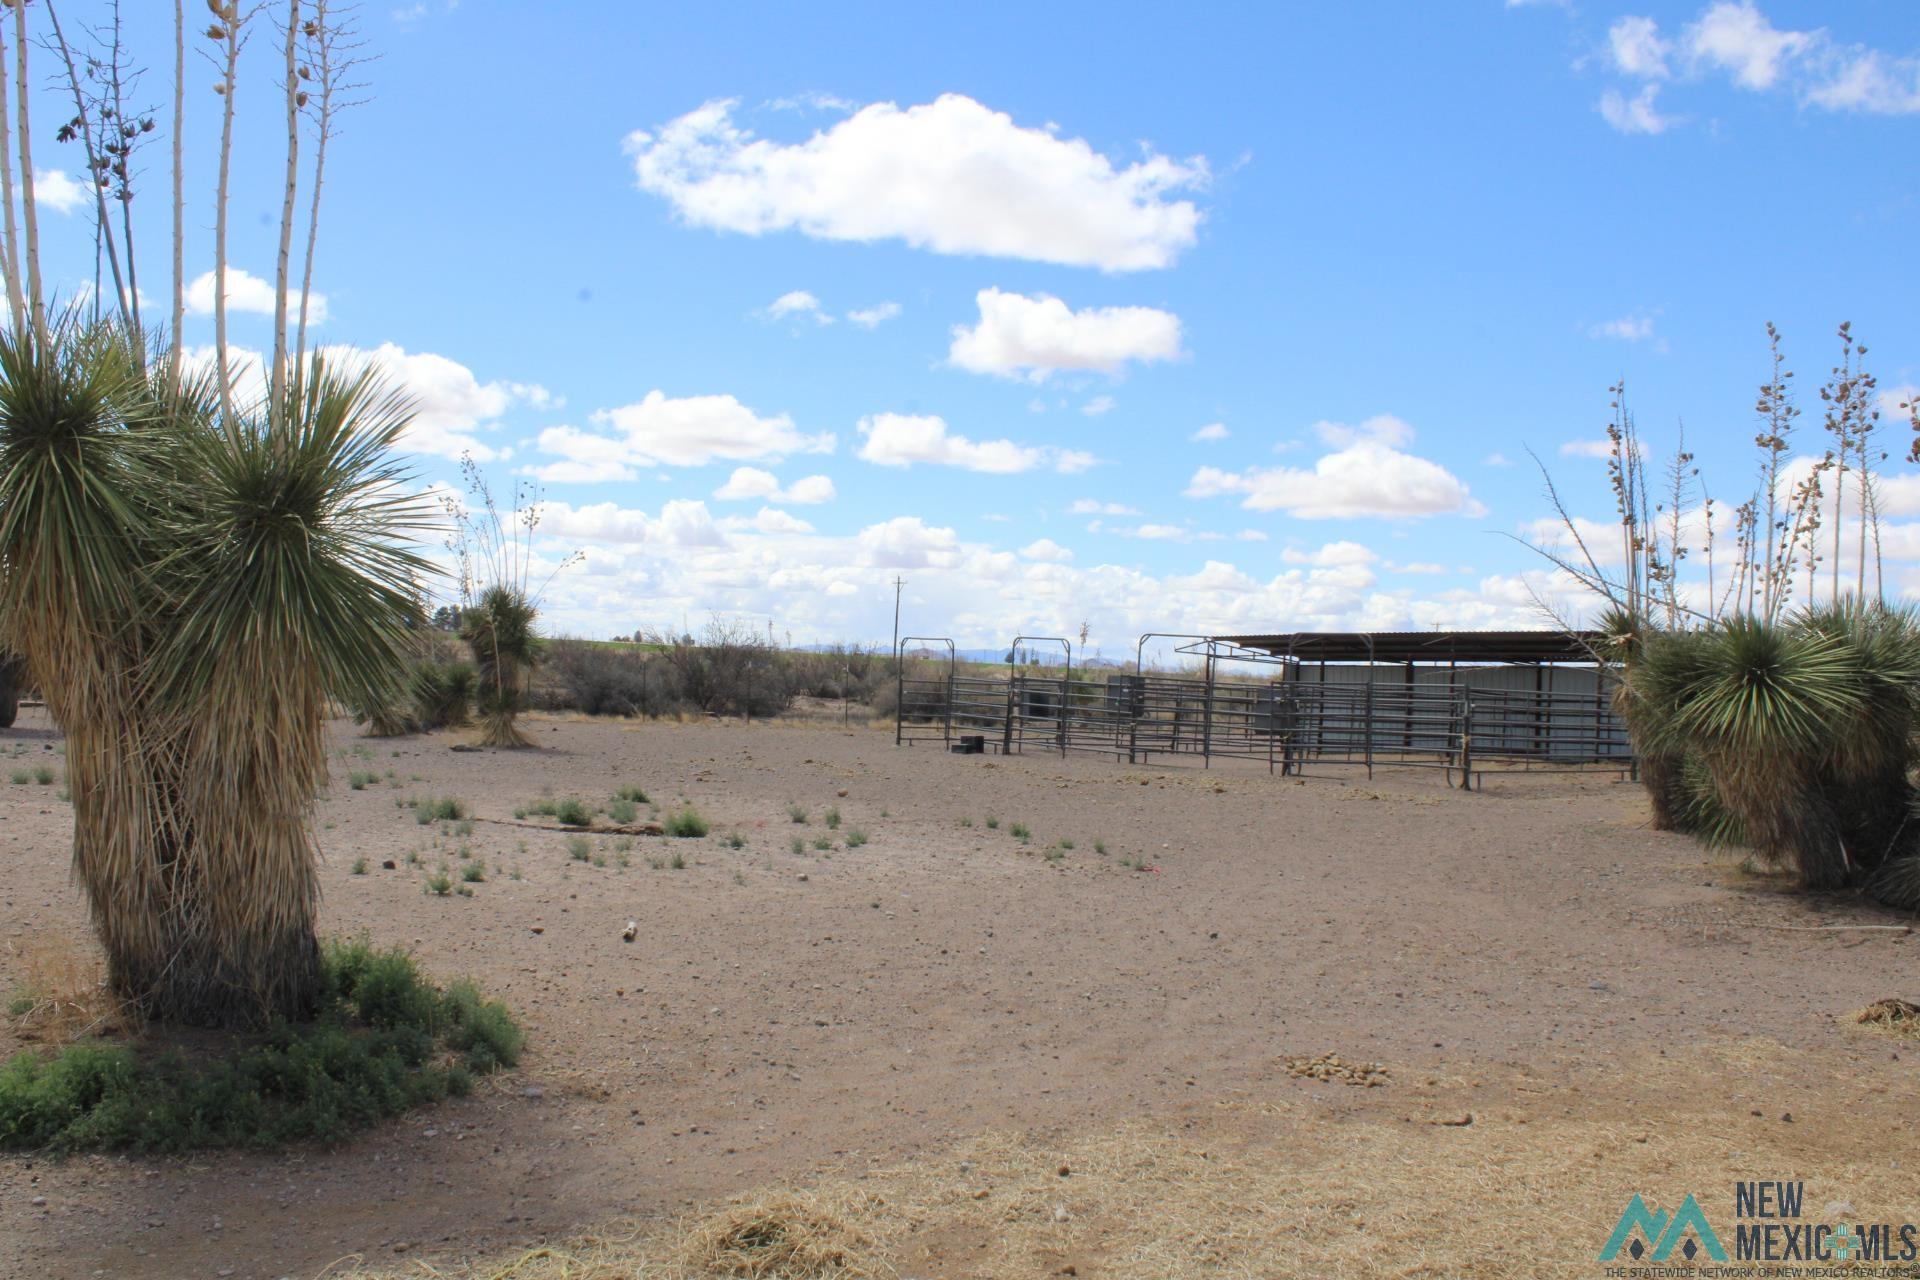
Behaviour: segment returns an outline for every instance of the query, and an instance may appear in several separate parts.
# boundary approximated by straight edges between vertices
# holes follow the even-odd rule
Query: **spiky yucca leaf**
[[[1684,682],[1701,649],[1701,634],[1693,631],[1663,631],[1644,626],[1622,610],[1611,610],[1602,621],[1603,653],[1619,662],[1612,702],[1625,725],[1638,760],[1640,781],[1648,794],[1654,828],[1685,830],[1683,765],[1687,755],[1686,736],[1673,724],[1674,684]]]
[[[1675,789],[1676,829],[1690,834],[1710,849],[1721,850],[1744,847],[1750,843],[1745,828],[1738,817],[1722,801],[1706,762],[1697,754],[1689,754],[1682,761]]]
[[[197,928],[193,913],[175,908],[186,870],[175,857],[182,831],[171,806],[175,774],[163,724],[143,713],[139,672],[153,623],[145,567],[168,549],[151,503],[166,490],[148,471],[165,428],[145,400],[141,355],[112,331],[88,329],[72,311],[54,321],[43,343],[26,334],[0,331],[0,566],[0,628],[25,662],[67,740],[67,771],[74,807],[74,863],[117,990],[138,1004],[156,986]]]
[[[426,658],[416,665],[408,679],[414,717],[424,729],[465,726],[470,721],[476,674],[471,666],[463,662],[444,663]]]
[[[524,591],[499,583],[484,589],[461,617],[461,635],[471,650],[477,671],[475,702],[482,726],[481,745],[501,747],[524,747],[532,744],[517,728],[516,719],[525,708],[530,675],[543,649],[534,627],[537,610]]]
[[[424,519],[404,492],[390,452],[407,420],[406,407],[369,372],[347,377],[319,362],[281,422],[245,421],[218,431],[186,432],[178,461],[198,501],[171,533],[176,549],[154,570],[172,613],[148,660],[155,702],[179,729],[183,764],[182,795],[193,829],[192,863],[204,877],[210,954],[198,977],[206,989],[183,994],[202,1022],[226,1007],[297,1017],[311,1005],[319,972],[313,920],[318,895],[310,814],[314,795],[325,780],[324,719],[330,695],[354,703],[377,695],[403,663],[421,560],[397,539]]]
[[[1824,636],[1742,617],[1716,624],[1696,646],[1683,646],[1668,662],[1650,665],[1647,692],[1667,710],[1667,727],[1701,755],[1723,804],[1737,817],[1763,858],[1793,867],[1806,888],[1831,888],[1846,884],[1858,870],[1844,844],[1838,816],[1822,782],[1822,766],[1831,753],[1835,731],[1859,713],[1863,692],[1848,648]]]
[[[1866,892],[1877,901],[1895,909],[1920,913],[1920,855],[1909,854],[1889,861],[1867,883]]]
[[[1916,727],[1920,727],[1920,624],[1911,608],[1847,598],[1803,613],[1793,621],[1797,629],[1832,640],[1849,654],[1861,692],[1860,703],[1849,720],[1836,726],[1824,769],[1849,852],[1861,871],[1870,872],[1886,860],[1906,833],[1914,794],[1909,775],[1914,755]]]

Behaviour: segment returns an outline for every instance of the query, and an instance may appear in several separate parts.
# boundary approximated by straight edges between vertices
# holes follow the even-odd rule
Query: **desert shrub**
[[[947,708],[942,687],[909,681],[904,690],[904,718],[911,721],[932,722],[946,716]],[[871,711],[876,717],[893,718],[902,706],[902,691],[897,680],[889,676],[878,683],[870,699]]]
[[[625,717],[675,715],[688,707],[678,667],[635,646],[576,640],[555,640],[548,644],[544,675],[535,695],[537,704],[551,710],[573,710],[587,714]]]
[[[660,659],[677,673],[685,701],[705,713],[722,716],[747,715],[766,718],[784,712],[791,704],[795,691],[789,655],[775,647],[750,623],[716,617],[710,620],[697,644],[691,637],[655,637]]]
[[[663,825],[666,836],[682,838],[697,838],[704,837],[710,832],[710,824],[706,818],[690,805],[668,815]]]
[[[429,825],[436,821],[457,821],[467,818],[468,811],[463,801],[453,797],[439,797],[416,802],[414,809],[416,821],[419,825]]]
[[[556,802],[553,808],[553,815],[561,825],[579,827],[589,826],[592,822],[593,810],[578,798],[569,797]]]
[[[442,990],[420,974],[411,957],[399,950],[377,950],[364,941],[333,942],[321,954],[319,1016],[306,1024],[275,1023],[259,1038],[231,1041],[225,1053],[191,1056],[83,1041],[49,1057],[22,1051],[0,1068],[0,1148],[12,1150],[119,1150],[167,1152],[207,1147],[260,1147],[337,1138],[405,1110],[470,1091],[473,1077],[515,1064],[524,1046],[524,1034],[502,1004],[484,999],[470,982],[454,982]]]
[[[465,726],[470,721],[476,681],[475,670],[467,661],[423,659],[413,669],[408,680],[415,723],[423,730]]]
[[[845,699],[864,703],[871,702],[880,684],[890,680],[890,666],[886,651],[882,648],[851,645],[837,645],[823,650],[811,651],[783,650],[781,657],[787,666],[791,685],[796,695],[831,700]]]

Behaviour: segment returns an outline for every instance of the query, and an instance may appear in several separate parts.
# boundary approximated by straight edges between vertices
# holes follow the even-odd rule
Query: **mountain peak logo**
[[[1665,1262],[1677,1251],[1689,1262],[1703,1250],[1711,1261],[1725,1262],[1728,1256],[1693,1195],[1688,1194],[1676,1212],[1654,1211],[1637,1192],[1622,1213],[1599,1258],[1603,1262],[1614,1261],[1624,1251],[1636,1262],[1651,1250],[1651,1262]]]

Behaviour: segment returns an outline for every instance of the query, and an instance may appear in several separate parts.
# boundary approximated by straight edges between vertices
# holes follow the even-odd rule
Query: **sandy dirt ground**
[[[934,1159],[982,1132],[1088,1135],[1131,1123],[1220,1125],[1220,1108],[1268,1099],[1290,1117],[1274,1141],[1314,1143],[1300,1128],[1415,1105],[1399,1086],[1361,1090],[1289,1075],[1284,1059],[1328,1053],[1385,1064],[1395,1081],[1450,1081],[1417,1106],[1513,1116],[1568,1114],[1567,1089],[1601,1097],[1649,1061],[1694,1062],[1673,1104],[1736,1128],[1829,1114],[1833,1125],[1795,1130],[1800,1168],[1752,1176],[1813,1176],[1859,1153],[1860,1122],[1916,1160],[1909,1053],[1846,1019],[1872,1000],[1920,993],[1913,936],[1828,925],[1904,922],[1856,900],[1790,897],[1674,836],[1649,831],[1639,790],[1602,775],[1489,775],[1480,793],[1454,792],[1425,770],[1295,781],[1252,770],[1133,766],[1098,757],[955,757],[866,728],[822,725],[684,725],[535,718],[532,752],[453,752],[462,733],[381,742],[335,725],[334,785],[319,807],[325,930],[410,946],[435,975],[469,974],[514,1006],[531,1034],[526,1062],[475,1093],[331,1148],[170,1159],[0,1157],[0,1276],[311,1276],[342,1259],[445,1268],[621,1217],[656,1219],[749,1187]],[[14,770],[60,759],[42,711],[0,735],[0,990],[19,983],[23,955],[85,934],[85,915],[68,875],[70,812],[53,787],[10,783]],[[714,823],[706,840],[592,836],[583,862],[563,831],[513,825],[513,811],[545,796],[603,802],[621,785],[641,786],[663,813],[690,802]],[[973,1275],[978,1241],[920,1241],[912,1275]],[[426,870],[462,867],[461,846],[487,868],[471,897],[423,893]],[[476,816],[472,832],[418,824],[407,800],[458,796]],[[1734,1070],[1710,1054],[1761,1041],[1777,1049],[1765,1076]],[[354,791],[350,769],[381,775]]]

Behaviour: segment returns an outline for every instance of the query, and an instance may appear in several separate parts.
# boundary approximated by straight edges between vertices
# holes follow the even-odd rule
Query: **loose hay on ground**
[[[1854,1015],[1853,1021],[1873,1029],[1910,1037],[1920,1037],[1920,1005],[1900,998],[1886,998],[1871,1004]]]
[[[778,1195],[731,1206],[695,1225],[680,1242],[681,1264],[697,1274],[752,1278],[756,1280],[816,1280],[827,1277],[844,1277],[848,1280],[892,1274],[890,1269],[877,1269],[863,1258],[873,1242],[825,1204],[802,1196]]]
[[[1126,1280],[1199,1280],[1203,1277],[1314,1277],[1318,1280],[1507,1280],[1590,1271],[1601,1242],[1629,1196],[1699,1194],[1712,1217],[1737,1180],[1791,1169],[1815,1207],[1845,1200],[1864,1222],[1920,1218],[1920,1200],[1897,1155],[1912,1146],[1912,1124],[1889,1068],[1862,1061],[1850,1070],[1881,1083],[1860,1103],[1805,1092],[1807,1064],[1779,1047],[1746,1043],[1692,1050],[1685,1061],[1653,1056],[1531,1096],[1518,1080],[1498,1086],[1404,1084],[1361,1110],[1332,1114],[1277,1087],[1269,1096],[1220,1103],[1185,1121],[1144,1121],[1062,1141],[1039,1135],[990,1134],[907,1164],[729,1205],[682,1226],[653,1225],[619,1242],[593,1242],[513,1268],[438,1272],[497,1280],[681,1280],[719,1276],[1027,1277],[1074,1273]],[[803,1216],[833,1225],[855,1270],[729,1270],[740,1245],[774,1238],[768,1226]],[[1429,1126],[1425,1117],[1473,1106],[1472,1127]],[[1879,1131],[1885,1141],[1862,1144],[1845,1135]],[[1729,1080],[1754,1103],[1728,1099]]]
[[[1281,1059],[1289,1075],[1299,1078],[1338,1082],[1357,1087],[1378,1087],[1387,1083],[1390,1075],[1382,1064],[1371,1062],[1350,1062],[1330,1052],[1312,1058],[1296,1056]]]

